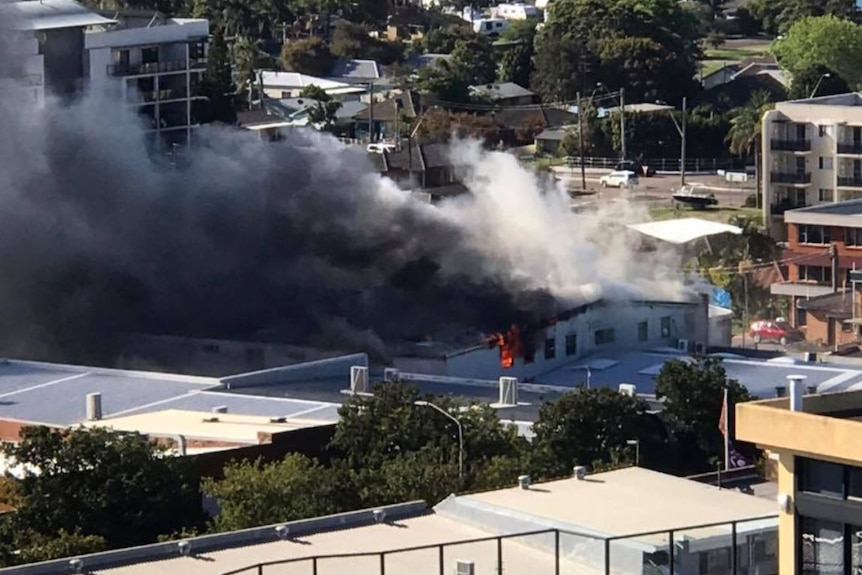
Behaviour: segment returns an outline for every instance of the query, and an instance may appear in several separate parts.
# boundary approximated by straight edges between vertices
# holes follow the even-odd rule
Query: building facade
[[[856,391],[834,394],[802,396],[798,387],[796,397],[775,399],[736,405],[736,439],[754,443],[767,450],[777,466],[779,522],[779,574],[786,575],[797,573],[808,575],[849,575],[862,570],[862,445],[859,441],[862,425],[858,420],[862,410],[862,392]]]
[[[862,268],[862,199],[842,202],[823,204],[790,210],[783,213],[787,246],[781,258],[786,264],[785,280],[771,285],[771,294],[789,298],[790,321],[793,326],[804,330],[806,341],[831,346],[847,344],[856,340],[856,330],[851,320],[855,315],[852,310],[853,292],[849,272]]]
[[[174,146],[185,146],[191,142],[193,131],[198,124],[196,104],[204,99],[199,90],[206,68],[209,27],[206,19],[171,19],[151,15],[147,21],[133,17],[120,18],[116,26],[87,34],[85,42],[87,63],[91,89],[114,94],[139,115],[156,148],[169,150]]]
[[[862,94],[847,94],[777,103],[775,109],[764,114],[762,121],[762,155],[764,159],[761,173],[762,181],[764,220],[770,234],[778,240],[787,240],[784,217],[785,211],[820,204],[862,198]]]

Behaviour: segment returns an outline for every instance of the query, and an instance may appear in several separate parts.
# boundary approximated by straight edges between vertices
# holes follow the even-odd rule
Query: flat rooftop
[[[702,524],[720,523],[773,516],[776,512],[774,502],[728,489],[724,489],[637,467],[631,467],[609,472],[590,475],[583,481],[568,479],[538,484],[529,489],[513,488],[458,497],[467,502],[476,502],[505,510],[541,518],[575,531],[595,532],[605,536],[614,536],[663,531]]]
[[[828,106],[857,107],[862,106],[862,94],[853,92],[853,93],[823,96],[812,98],[808,98],[783,102],[779,102],[776,107],[779,111],[783,107],[790,105]]]

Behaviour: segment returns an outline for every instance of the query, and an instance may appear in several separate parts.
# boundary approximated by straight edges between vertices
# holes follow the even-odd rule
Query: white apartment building
[[[40,105],[44,102],[45,83],[44,57],[40,52],[38,39],[29,34],[22,33],[11,41],[9,47],[11,49],[13,62],[11,62],[0,71],[0,93],[15,93],[14,98],[20,101],[27,101],[34,102]]]
[[[819,204],[862,198],[862,94],[851,93],[778,103],[774,110],[767,112],[762,119],[762,147],[764,162],[761,170],[764,219],[770,234],[778,240],[787,241],[784,214],[786,210]]]
[[[538,11],[535,6],[517,2],[514,3],[504,3],[492,8],[492,16],[500,17],[509,20],[524,20],[530,18],[538,17]]]
[[[114,92],[126,105],[133,107],[143,119],[145,129],[153,136],[153,142],[158,146],[169,147],[188,144],[198,123],[196,119],[196,103],[203,99],[198,91],[206,68],[209,28],[207,19],[168,19],[150,14],[149,18],[127,17],[120,16],[118,24],[89,32],[85,37],[86,61],[91,89]]]

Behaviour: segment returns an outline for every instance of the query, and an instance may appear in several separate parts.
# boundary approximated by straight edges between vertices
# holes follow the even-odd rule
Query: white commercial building
[[[776,103],[775,109],[764,114],[762,121],[762,135],[763,165],[761,170],[764,218],[771,236],[786,241],[785,211],[822,203],[829,203],[862,198],[862,94],[847,94]]]
[[[144,121],[145,129],[156,136],[155,141],[167,146],[188,144],[197,123],[194,102],[203,99],[198,90],[205,73],[209,30],[208,20],[199,19],[170,19],[151,16],[149,21],[124,18],[115,26],[92,31],[86,35],[85,45],[91,90],[112,92],[126,104],[135,108]]]

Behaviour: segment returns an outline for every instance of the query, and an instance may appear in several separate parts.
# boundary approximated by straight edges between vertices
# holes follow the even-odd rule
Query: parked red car
[[[762,341],[773,341],[785,346],[788,341],[795,341],[803,338],[802,334],[793,328],[784,320],[780,318],[776,320],[764,320],[753,322],[750,329],[750,334],[755,343],[759,343]]]

